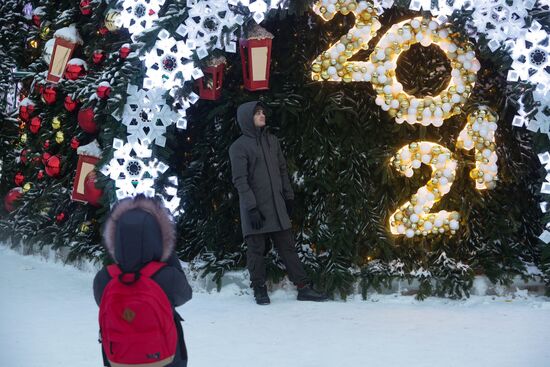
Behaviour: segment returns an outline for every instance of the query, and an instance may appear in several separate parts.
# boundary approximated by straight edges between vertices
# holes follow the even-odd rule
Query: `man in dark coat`
[[[136,272],[151,261],[164,261],[168,264],[151,277],[166,294],[174,310],[174,319],[178,335],[178,344],[175,358],[167,367],[187,367],[187,351],[184,341],[181,323],[183,320],[175,310],[175,307],[182,305],[192,298],[192,290],[187,280],[180,263],[175,254],[175,227],[168,212],[157,200],[141,196],[121,200],[112,210],[104,226],[103,235],[104,244],[112,258],[119,266],[123,272],[128,273]],[[95,300],[99,307],[104,290],[111,278],[105,267],[99,271],[94,279],[93,288]],[[104,366],[110,365],[104,354]]]
[[[290,216],[294,195],[291,187],[286,164],[278,139],[266,130],[266,121],[265,108],[258,100],[240,105],[237,111],[237,118],[242,134],[231,146],[229,150],[232,170],[233,182],[239,193],[241,225],[247,248],[247,265],[255,298],[258,304],[270,304],[265,284],[266,276],[266,269],[264,261],[264,254],[267,237],[271,238],[280,254],[287,270],[289,278],[298,288],[298,300],[325,301],[327,296],[313,289],[296,252],[291,226]]]

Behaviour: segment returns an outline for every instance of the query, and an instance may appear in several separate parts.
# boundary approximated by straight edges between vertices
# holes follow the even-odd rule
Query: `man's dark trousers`
[[[296,252],[294,238],[291,229],[280,231],[261,234],[248,235],[245,239],[247,246],[247,267],[250,274],[250,278],[252,287],[260,286],[264,285],[266,278],[266,269],[264,257],[266,242],[268,238],[271,238],[286,268],[289,279],[296,285],[299,286],[309,283],[309,279],[304,269]]]

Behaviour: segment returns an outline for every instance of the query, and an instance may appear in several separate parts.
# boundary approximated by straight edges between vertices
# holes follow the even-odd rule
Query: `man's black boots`
[[[325,301],[329,298],[328,297],[327,295],[312,288],[311,284],[307,284],[300,287],[298,287],[298,293],[297,300],[302,301],[311,301],[320,302]]]
[[[270,300],[267,291],[267,289],[266,285],[262,285],[264,286],[256,286],[252,289],[254,289],[254,297],[258,305],[266,305],[270,304]]]

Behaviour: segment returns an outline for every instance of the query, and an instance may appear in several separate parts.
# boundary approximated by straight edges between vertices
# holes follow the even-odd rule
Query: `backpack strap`
[[[150,278],[161,269],[167,265],[165,262],[153,261],[151,261],[141,269],[139,271],[140,274],[146,277]]]
[[[117,278],[121,273],[122,275],[122,271],[120,268],[117,264],[115,264],[107,266],[107,270],[111,278]]]

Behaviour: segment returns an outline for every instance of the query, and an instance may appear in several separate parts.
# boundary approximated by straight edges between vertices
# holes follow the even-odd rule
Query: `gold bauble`
[[[59,131],[58,131],[55,136],[55,141],[59,144],[61,144],[64,140],[64,136],[63,132]]]
[[[56,130],[60,128],[61,126],[61,122],[59,118],[57,116],[52,119],[52,123],[51,124],[53,129]]]
[[[21,143],[26,143],[27,141],[27,134],[25,133],[23,133],[20,138]]]
[[[322,68],[321,64],[315,63],[312,66],[312,70],[315,72],[320,72]]]

